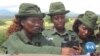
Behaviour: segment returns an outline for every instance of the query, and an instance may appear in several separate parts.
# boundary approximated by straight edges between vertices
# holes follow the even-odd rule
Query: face
[[[37,33],[38,33],[42,30],[40,29],[43,28],[43,21],[41,17],[30,17],[26,18],[26,20],[22,21],[22,25],[25,30],[30,33],[34,33],[32,34]]]
[[[61,15],[56,15],[52,16],[52,22],[54,23],[54,27],[59,29],[63,29],[65,25],[65,15],[63,14]]]
[[[81,38],[86,38],[91,35],[93,34],[93,30],[89,28],[82,24],[78,27],[79,31],[78,33]]]

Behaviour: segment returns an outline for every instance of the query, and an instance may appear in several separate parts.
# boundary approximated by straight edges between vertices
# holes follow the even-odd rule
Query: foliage
[[[0,26],[3,25],[7,24],[2,20],[0,20]]]
[[[44,19],[44,22],[52,23],[51,20],[50,16],[46,16]]]

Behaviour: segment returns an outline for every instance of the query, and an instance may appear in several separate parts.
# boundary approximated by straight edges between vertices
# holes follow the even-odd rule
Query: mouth
[[[42,29],[39,27],[35,27],[34,26],[33,31],[40,31]]]
[[[60,24],[57,26],[61,27],[64,26]]]

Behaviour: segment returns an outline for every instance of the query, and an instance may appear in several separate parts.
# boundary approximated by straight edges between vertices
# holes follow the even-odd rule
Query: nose
[[[39,22],[37,22],[36,21],[35,26],[40,26]]]
[[[83,33],[87,34],[88,32],[88,30],[87,30]]]
[[[58,18],[58,21],[61,22],[63,20],[60,18]]]

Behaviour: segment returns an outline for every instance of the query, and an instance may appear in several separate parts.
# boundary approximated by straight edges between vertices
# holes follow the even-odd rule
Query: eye
[[[61,15],[60,18],[64,19],[66,17],[63,15]]]
[[[54,16],[53,19],[57,20],[59,18],[56,16]]]

